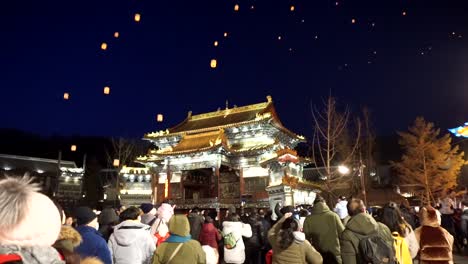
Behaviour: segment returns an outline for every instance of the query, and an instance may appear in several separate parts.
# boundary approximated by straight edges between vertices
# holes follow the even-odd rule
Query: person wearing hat
[[[153,204],[149,203],[143,203],[140,205],[140,209],[143,211],[143,215],[141,217],[141,223],[151,226],[155,221],[156,219],[156,209]]]
[[[75,250],[75,252],[79,253],[81,257],[96,257],[101,260],[105,264],[112,264],[110,252],[106,242],[99,232],[97,231],[99,227],[97,216],[89,207],[78,207],[75,211],[75,217],[77,220],[77,230],[80,234],[82,238],[82,242]]]
[[[59,252],[52,247],[60,232],[61,226],[60,214],[57,208],[49,198],[39,192],[39,188],[37,184],[33,184],[31,179],[25,177],[9,178],[0,180],[0,203],[1,207],[0,214],[0,263],[18,263],[39,264],[43,263],[52,264],[64,264],[60,257]]]

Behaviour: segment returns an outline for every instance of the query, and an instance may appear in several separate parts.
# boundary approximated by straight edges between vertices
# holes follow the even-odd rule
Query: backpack
[[[408,246],[405,239],[397,232],[393,232],[392,234],[394,241],[395,254],[397,262],[397,263],[402,264],[412,264],[412,260]]]
[[[232,232],[231,232],[227,234],[223,234],[223,242],[226,249],[232,249],[236,247],[237,241]]]
[[[372,234],[361,239],[358,246],[360,255],[364,263],[377,264],[397,264],[395,256],[395,252],[394,248],[387,244],[383,238],[377,233]]]

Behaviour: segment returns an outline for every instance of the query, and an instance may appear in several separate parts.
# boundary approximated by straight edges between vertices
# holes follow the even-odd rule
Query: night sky
[[[267,101],[266,95],[272,95],[278,112],[285,126],[298,133],[310,136],[312,123],[309,105],[319,103],[330,93],[357,112],[364,104],[373,111],[374,123],[380,134],[391,134],[397,129],[405,129],[420,114],[444,129],[461,125],[468,117],[468,0],[381,0],[377,1],[269,0],[205,0],[201,1],[113,0],[21,1],[22,0],[0,2],[0,88],[2,127],[15,128],[42,134],[142,137],[144,133],[172,126],[183,120],[191,109],[195,114],[224,108],[227,99],[231,107]],[[164,114],[164,123],[155,122],[158,113]],[[210,59],[217,59],[218,64],[215,69],[210,68]],[[110,86],[110,95],[103,95],[104,86]],[[134,22],[135,13],[141,14],[141,22]],[[102,41],[109,45],[106,51],[100,49]],[[70,94],[69,100],[62,99],[65,92]],[[117,30],[119,38],[112,37]],[[240,11],[233,10],[237,3]]]

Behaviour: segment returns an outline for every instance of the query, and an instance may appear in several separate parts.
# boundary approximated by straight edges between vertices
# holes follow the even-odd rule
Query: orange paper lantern
[[[110,95],[110,87],[106,86],[105,88],[104,86],[104,94],[108,95],[109,93]]]
[[[103,42],[101,45],[101,49],[104,50],[108,49],[107,48],[107,43]]]
[[[212,59],[210,63],[210,67],[212,68],[216,68],[217,66],[217,60],[216,59]]]
[[[136,22],[140,22],[141,18],[141,15],[138,13],[137,12],[134,16],[135,23]]]
[[[291,13],[292,12],[295,11],[295,7],[293,4],[290,8]]]
[[[217,47],[218,45],[218,41],[214,41],[214,46]]]
[[[70,99],[69,98],[69,93],[64,93],[63,98],[66,100]]]
[[[239,6],[237,3],[234,7],[234,11],[239,11]]]
[[[224,37],[227,37],[228,35],[228,33],[226,31],[224,34]]]
[[[74,152],[77,150],[77,146],[75,145],[71,145],[71,151]]]
[[[158,114],[157,117],[157,122],[163,122],[163,115],[162,114]]]
[[[119,32],[115,32],[114,35],[115,38],[118,38],[119,36]]]
[[[120,163],[120,160],[118,159],[114,159],[113,162],[113,166],[115,167],[119,167]]]

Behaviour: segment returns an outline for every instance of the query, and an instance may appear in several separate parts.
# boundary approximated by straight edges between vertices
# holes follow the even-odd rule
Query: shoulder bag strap
[[[180,243],[174,251],[167,262],[167,263],[171,263],[169,262],[173,259],[180,249],[182,247],[183,243]]]

